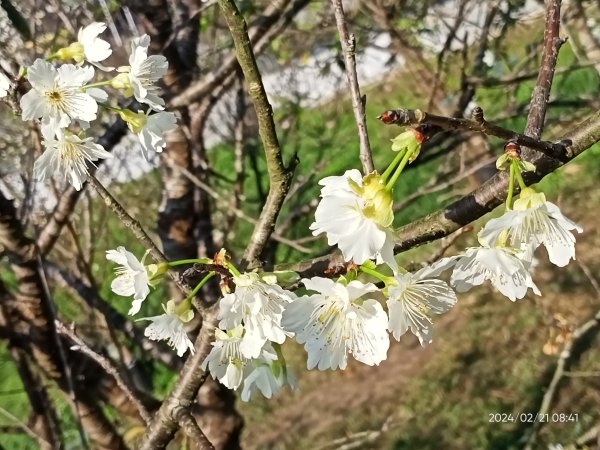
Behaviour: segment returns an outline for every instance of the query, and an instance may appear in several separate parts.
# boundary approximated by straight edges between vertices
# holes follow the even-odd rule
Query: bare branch
[[[340,42],[344,54],[346,74],[351,94],[353,110],[358,132],[360,147],[360,159],[363,166],[363,170],[366,175],[374,171],[374,165],[369,141],[365,116],[365,107],[366,97],[361,97],[356,68],[355,52],[356,46],[356,40],[354,34],[349,33],[343,9],[342,0],[331,0],[332,5],[340,38]]]
[[[243,257],[244,261],[251,267],[261,266],[260,256],[274,228],[277,217],[290,186],[297,159],[293,158],[288,167],[284,165],[273,118],[272,108],[268,100],[250,41],[245,20],[237,8],[233,0],[219,0],[219,4],[224,15],[234,41],[238,61],[241,67],[248,86],[248,91],[257,115],[259,132],[264,148],[270,183],[269,192],[264,206]]]
[[[536,83],[531,96],[530,107],[524,134],[537,138],[540,137],[543,129],[546,110],[551,88],[559,50],[564,41],[559,37],[560,15],[561,0],[546,0],[546,16],[545,21],[544,44],[541,65]]]
[[[427,123],[448,130],[461,130],[484,133],[484,134],[498,137],[506,140],[510,140],[520,145],[537,150],[552,158],[557,159],[562,162],[570,160],[572,156],[570,153],[568,145],[563,142],[559,143],[544,141],[504,128],[488,122],[484,118],[482,108],[475,108],[473,113],[474,119],[468,119],[440,116],[432,114],[419,110],[401,109],[389,110],[382,113],[378,118],[386,124],[407,125],[414,125]]]
[[[110,361],[90,348],[82,339],[77,336],[74,330],[67,328],[62,322],[55,320],[57,332],[68,337],[71,340],[78,346],[73,350],[80,351],[87,355],[95,361],[109,374],[114,378],[117,384],[137,409],[140,415],[147,424],[151,422],[151,416],[139,399],[134,394],[120,375],[118,371],[110,362]]]

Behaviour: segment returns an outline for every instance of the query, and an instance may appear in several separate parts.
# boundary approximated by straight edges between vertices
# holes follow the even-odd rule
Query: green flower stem
[[[391,285],[395,285],[396,283],[394,278],[392,277],[386,276],[380,273],[373,269],[363,266],[359,266],[360,270],[365,273],[371,275],[380,280],[384,282],[386,286]]]
[[[213,261],[209,258],[199,258],[195,259],[187,259],[168,262],[168,267],[173,267],[181,265],[198,263],[203,264],[208,264],[212,262]]]
[[[385,182],[393,170],[397,165],[400,161],[406,152],[406,148],[398,152],[394,159],[387,168],[381,176],[382,180]]]
[[[98,105],[110,111],[113,111],[118,113],[124,111],[124,109],[116,107],[110,106],[112,105],[102,103],[98,103]]]
[[[227,264],[230,271],[236,276],[237,276],[241,275],[240,271],[230,262],[227,263]]]
[[[191,301],[196,295],[205,283],[211,278],[215,275],[215,272],[210,272],[210,273],[206,275],[190,293],[186,299],[186,301]]]
[[[506,209],[509,210],[512,208],[512,201],[514,192],[515,168],[515,163],[514,165],[512,161],[510,166],[509,173],[509,180],[508,191],[506,201]]]
[[[393,175],[386,185],[386,190],[390,191],[393,187],[399,176],[408,162],[412,154],[411,152],[406,151],[402,160],[396,169]]]
[[[521,189],[522,190],[526,188],[527,186],[522,176],[521,171],[516,160],[512,160],[512,164],[515,168],[515,172],[516,178]]]
[[[82,90],[85,90],[89,88],[94,87],[110,85],[112,80],[108,80],[110,81],[101,81],[89,84],[81,87]]]

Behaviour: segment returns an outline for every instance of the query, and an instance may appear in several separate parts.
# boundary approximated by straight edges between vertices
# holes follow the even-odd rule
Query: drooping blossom
[[[326,278],[315,277],[301,280],[307,289],[317,293],[299,297],[287,305],[283,315],[282,325],[285,330],[295,333],[296,340],[303,345],[308,354],[307,369],[316,367],[320,370],[346,368],[349,353],[358,361],[369,365],[377,365],[386,358],[389,345],[389,336],[387,332],[388,318],[380,303],[373,299],[362,299],[366,295],[379,290],[373,283],[364,284],[356,280],[350,282],[346,285]]]
[[[281,328],[281,319],[285,305],[292,301],[294,294],[281,288],[276,283],[276,279],[267,277],[260,278],[257,273],[246,273],[233,277],[233,281],[236,286],[235,292],[227,294],[220,300],[218,317],[220,320],[219,327],[223,329],[231,329],[243,324],[245,332],[240,345],[241,352],[248,358],[257,358],[266,342],[270,341],[281,344],[285,341],[287,333]]]
[[[575,259],[575,237],[571,230],[576,230],[579,234],[583,231],[581,227],[564,216],[557,205],[547,201],[543,193],[538,193],[529,187],[521,192],[520,198],[515,201],[512,209],[505,212],[501,217],[489,220],[481,232],[481,239],[490,246],[500,239],[504,240],[512,247],[519,248],[524,245],[530,246],[533,251],[543,244],[546,248],[551,262],[560,267],[566,266],[571,259]]]
[[[89,175],[88,164],[98,160],[113,157],[102,146],[93,142],[93,138],[81,138],[62,129],[56,133],[46,127],[42,127],[45,151],[34,163],[34,177],[41,181],[56,175],[61,175],[68,179],[69,183],[77,190],[81,189],[82,185],[87,179]]]
[[[384,261],[393,268],[398,268],[393,256],[394,241],[392,231],[390,227],[393,221],[392,197],[381,177],[375,173],[369,174],[363,178],[358,170],[354,169],[345,172],[343,176],[331,176],[323,179],[318,183],[323,186],[321,190],[321,200],[315,212],[315,221],[310,227],[314,235],[326,234],[329,245],[337,245],[341,250],[346,261],[352,260],[357,264],[362,264],[367,260],[376,258]]]

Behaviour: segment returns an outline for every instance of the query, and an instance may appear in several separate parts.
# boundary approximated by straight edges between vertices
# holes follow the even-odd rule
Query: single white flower
[[[480,238],[481,247],[467,249],[465,253],[458,257],[451,277],[450,282],[457,292],[466,292],[474,286],[481,285],[488,280],[504,295],[512,301],[523,298],[530,287],[536,295],[542,295],[533,281],[528,270],[529,262],[518,257],[526,252],[506,247],[490,247]]]
[[[182,357],[188,349],[192,354],[195,351],[193,342],[188,337],[184,327],[186,323],[192,320],[194,316],[193,310],[188,305],[178,312],[178,306],[174,300],[170,300],[163,307],[165,314],[157,316],[142,318],[137,320],[148,320],[152,322],[145,330],[144,335],[152,340],[159,341],[166,340],[167,344],[176,350],[178,356]]]
[[[441,314],[451,309],[456,303],[457,299],[455,293],[446,282],[432,277],[440,273],[439,262],[431,266],[426,267],[414,273],[395,274],[396,285],[388,286],[389,297],[387,301],[389,318],[388,329],[397,341],[409,330],[417,336],[422,346],[432,342],[432,325],[431,314]]]
[[[215,340],[212,344],[213,347],[201,366],[204,371],[208,370],[214,379],[218,379],[220,383],[230,389],[236,390],[241,385],[244,375],[244,370],[248,362],[248,358],[244,356],[240,350],[240,346],[244,330],[242,326],[239,326],[226,332],[219,329],[215,329]]]
[[[112,291],[121,296],[133,296],[133,300],[131,308],[127,314],[134,315],[139,312],[142,303],[150,293],[150,286],[152,286],[152,280],[166,271],[166,266],[153,264],[145,266],[143,260],[139,261],[134,255],[123,247],[119,246],[116,250],[110,250],[106,251],[106,258],[120,265],[115,271],[117,277],[112,281],[111,286]]]
[[[150,38],[147,34],[132,40],[132,53],[129,59],[130,66],[119,67],[117,71],[122,72],[111,81],[111,85],[115,88],[124,90],[125,95],[129,96],[134,95],[137,101],[149,105],[153,110],[160,111],[164,109],[165,101],[159,96],[161,89],[155,84],[166,74],[168,67],[168,61],[163,55],[156,55],[148,56],[148,48],[150,44]]]
[[[106,41],[97,37],[106,30],[106,25],[101,22],[94,22],[79,30],[78,35],[78,43],[80,43],[83,48],[83,53],[86,60],[93,64],[103,61],[112,54],[112,50],[110,44]]]
[[[248,401],[254,392],[259,391],[268,399],[285,384],[295,385],[293,379],[288,372],[284,361],[278,359],[277,353],[269,342],[260,350],[259,357],[251,359],[246,357],[240,349],[244,330],[241,325],[225,332],[219,329],[215,330],[215,340],[212,344],[213,348],[202,364],[202,369],[209,371],[212,377],[230,389],[236,390],[243,385],[241,396],[242,401]]]
[[[42,127],[42,133],[44,138],[43,142],[45,149],[44,153],[35,161],[34,168],[34,177],[41,181],[56,174],[63,175],[76,190],[80,190],[84,181],[88,178],[89,174],[87,162],[91,162],[106,158],[112,158],[112,155],[105,150],[102,146],[93,142],[93,138],[81,138],[71,133],[59,131],[56,135],[54,131],[47,130],[47,127]]]
[[[73,118],[89,122],[96,119],[98,106],[94,98],[80,88],[94,77],[94,70],[91,66],[79,67],[69,64],[62,65],[57,69],[48,62],[38,58],[28,70],[28,80],[33,88],[21,98],[22,120],[28,120],[41,118],[44,125],[48,125],[55,129],[67,127]]]
[[[303,345],[308,354],[307,369],[316,367],[320,370],[341,368],[345,369],[349,352],[355,359],[368,365],[377,365],[386,358],[389,345],[389,336],[386,330],[388,319],[381,305],[374,299],[361,299],[364,295],[379,290],[373,283],[364,284],[356,280],[352,281],[346,285],[323,278],[302,279],[307,289],[318,292],[317,294],[301,296],[287,305],[283,315],[282,323],[284,330],[295,333],[297,341]]]
[[[240,347],[241,352],[248,358],[257,358],[266,342],[271,341],[281,344],[285,341],[287,333],[281,328],[281,318],[286,304],[292,301],[294,294],[281,288],[276,284],[276,280],[262,279],[255,273],[246,273],[232,278],[236,286],[235,292],[224,295],[219,304],[219,327],[223,329],[231,329],[243,324],[245,331]]]
[[[343,176],[331,176],[323,179],[318,183],[323,186],[321,193],[322,198],[315,212],[315,222],[309,226],[315,236],[322,233],[326,233],[329,245],[338,245],[346,261],[352,260],[357,264],[363,264],[366,260],[376,258],[384,261],[396,271],[397,265],[393,256],[394,241],[392,231],[390,227],[393,221],[392,198],[391,193],[385,189],[385,185],[379,175],[375,173],[367,175],[363,178],[358,170],[354,169],[345,172]]]
[[[176,127],[177,120],[175,114],[171,112],[160,112],[149,115],[142,112],[135,113],[129,110],[122,110],[118,113],[127,123],[130,130],[134,132],[138,137],[142,148],[142,153],[147,161],[150,152],[162,152],[166,145],[163,135],[168,131]]]
[[[295,378],[288,370],[284,362],[277,359],[277,357],[270,344],[266,344],[260,358],[251,360],[249,365],[246,368],[241,396],[241,401],[249,401],[254,393],[258,391],[265,397],[269,399],[280,389],[287,383],[293,390],[296,386]]]
[[[0,72],[0,98],[2,98],[6,97],[11,87],[11,83],[9,79],[4,73]]]
[[[95,22],[79,30],[77,41],[72,43],[67,47],[61,48],[52,56],[64,60],[73,59],[79,66],[86,60],[97,67],[103,70],[113,70],[113,68],[105,67],[99,63],[107,58],[113,53],[109,43],[97,37],[106,30],[106,25],[101,22]]]
[[[481,232],[481,239],[492,247],[498,239],[505,240],[508,245],[518,248],[525,244],[531,246],[532,251],[543,244],[546,248],[551,262],[560,267],[566,266],[571,259],[575,259],[575,238],[571,230],[575,230],[580,233],[583,231],[581,227],[564,216],[556,205],[547,201],[543,193],[536,193],[532,188],[527,188],[522,191],[519,199],[514,202],[513,209],[505,212],[501,217],[489,220]]]

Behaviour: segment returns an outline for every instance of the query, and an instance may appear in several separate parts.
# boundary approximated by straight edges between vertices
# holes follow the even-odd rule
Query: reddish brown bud
[[[505,145],[504,149],[505,153],[509,154],[512,158],[516,159],[520,159],[521,155],[521,147],[516,143],[512,141],[508,141]]]
[[[398,114],[394,111],[392,110],[388,110],[379,115],[377,118],[381,121],[386,124],[391,124],[395,123],[398,118]]]

